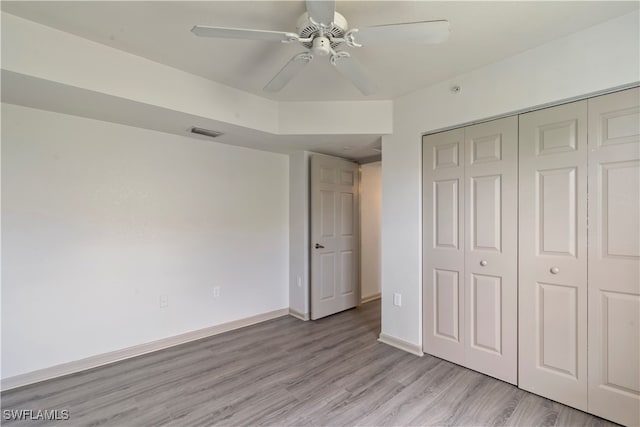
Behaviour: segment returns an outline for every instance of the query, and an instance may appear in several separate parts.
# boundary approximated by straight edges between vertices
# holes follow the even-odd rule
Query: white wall
[[[382,287],[382,333],[419,346],[422,342],[422,326],[421,175],[421,134],[431,131],[520,110],[637,82],[640,77],[640,63],[639,20],[637,11],[538,47],[485,67],[397,99],[394,105],[394,134],[383,137],[383,152]],[[403,307],[392,306],[393,292],[402,293]],[[453,85],[461,86],[461,93],[453,94],[450,90]]]
[[[393,102],[389,100],[373,100],[369,101],[290,102],[278,102],[278,133],[283,134],[303,135],[308,134],[320,135],[341,134],[381,134],[392,133],[392,116]]]
[[[361,299],[366,299],[380,295],[381,287],[381,224],[382,202],[382,176],[381,161],[361,165],[360,192],[361,258],[361,272],[360,276],[361,284]]]
[[[288,156],[252,150],[2,103],[2,374],[3,378],[263,313],[288,307],[288,196]],[[159,297],[168,294],[169,307],[159,308]],[[221,286],[221,298],[213,299],[212,286]]]

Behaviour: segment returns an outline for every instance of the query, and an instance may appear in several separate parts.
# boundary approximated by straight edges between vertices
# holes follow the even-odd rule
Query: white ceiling
[[[301,46],[257,41],[198,38],[189,31],[194,24],[288,31],[294,31],[296,19],[306,9],[303,1],[235,1],[158,2],[146,1],[73,1],[69,2],[1,1],[3,11],[52,27],[265,97],[283,101],[304,101],[390,99],[474,69],[639,8],[640,3],[607,1],[591,2],[522,2],[337,1],[337,10],[346,17],[351,28],[382,24],[424,20],[447,19],[451,22],[451,37],[445,44],[418,47],[368,48],[350,49],[378,84],[380,92],[367,99],[336,73],[324,58],[316,59],[279,94],[267,94],[261,89],[293,55],[304,50]]]

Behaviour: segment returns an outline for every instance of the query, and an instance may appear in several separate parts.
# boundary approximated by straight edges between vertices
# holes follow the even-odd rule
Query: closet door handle
[[[480,263],[481,266],[483,267],[487,266],[488,262],[485,260],[481,260]]]
[[[557,267],[553,267],[550,269],[550,273],[555,275],[559,273],[559,268]]]

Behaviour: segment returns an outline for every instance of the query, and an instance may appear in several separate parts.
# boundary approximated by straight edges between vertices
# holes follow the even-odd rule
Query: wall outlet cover
[[[402,297],[400,293],[394,293],[393,296],[393,302],[394,306],[396,306],[401,307],[402,303]]]

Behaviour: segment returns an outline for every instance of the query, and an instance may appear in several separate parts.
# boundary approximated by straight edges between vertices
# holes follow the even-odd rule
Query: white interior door
[[[318,319],[356,306],[359,298],[358,279],[359,262],[358,251],[358,165],[343,159],[320,155],[312,155],[311,161],[311,319]]]
[[[466,366],[513,384],[517,384],[517,291],[517,256],[518,178],[517,173],[518,119],[514,116],[465,128],[465,276],[465,328]]]
[[[626,425],[640,425],[640,88],[589,99],[589,116],[589,324],[589,383],[588,408],[590,412]]]
[[[581,101],[520,115],[519,121],[519,387],[580,409],[587,410],[587,172],[587,101]]]
[[[426,136],[423,139],[423,318],[423,351],[459,364],[464,364],[464,224],[464,200],[463,196],[464,176],[464,129],[458,129],[450,131]]]

